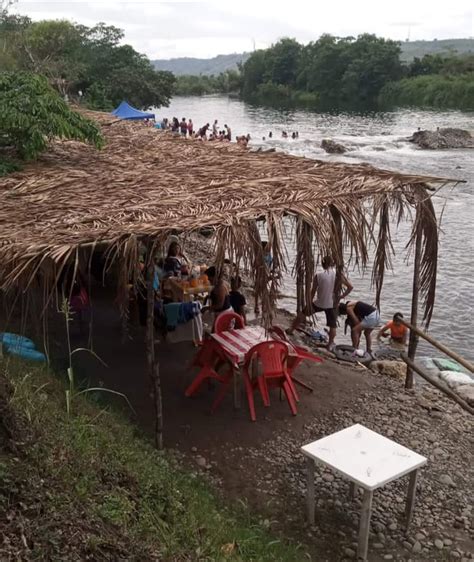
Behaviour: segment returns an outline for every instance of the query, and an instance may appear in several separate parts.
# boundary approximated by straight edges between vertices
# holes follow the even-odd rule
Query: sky
[[[200,2],[186,2],[180,1],[162,2],[150,0],[118,2],[110,0],[78,1],[20,0],[10,11],[29,16],[33,19],[65,19],[91,26],[101,21],[122,28],[125,33],[124,42],[153,59],[184,57],[210,58],[218,54],[238,53],[267,47],[282,37],[293,37],[304,43],[315,40],[324,32],[339,36],[357,35],[366,32],[401,41],[405,40],[462,38],[474,36],[474,0],[455,0],[444,2],[433,0],[338,0],[334,1],[298,0],[246,1],[228,0]]]

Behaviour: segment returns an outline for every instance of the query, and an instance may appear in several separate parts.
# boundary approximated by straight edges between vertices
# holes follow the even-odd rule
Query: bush
[[[89,142],[99,148],[103,145],[103,139],[97,126],[92,122],[71,109],[68,105],[51,87],[45,77],[27,72],[5,72],[0,74],[0,131],[2,131],[1,143],[14,149],[21,159],[33,159],[46,149],[48,141],[55,137]]]

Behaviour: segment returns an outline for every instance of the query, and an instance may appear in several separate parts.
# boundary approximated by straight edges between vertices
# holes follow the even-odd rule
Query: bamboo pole
[[[465,410],[474,416],[474,408],[470,406],[470,405],[444,384],[431,377],[418,366],[404,353],[400,354],[402,359],[407,365],[411,370],[416,372],[423,378],[434,386],[440,390],[445,394],[452,399]]]
[[[163,449],[163,420],[162,403],[161,384],[159,370],[159,364],[156,358],[154,340],[154,290],[153,286],[154,276],[154,263],[152,246],[150,243],[148,254],[146,275],[147,297],[147,313],[146,336],[146,342],[148,371],[150,378],[152,389],[152,395],[155,413],[155,426],[154,431],[155,445],[159,450]]]
[[[416,231],[415,248],[414,268],[412,294],[411,319],[412,324],[416,327],[418,316],[419,291],[421,255],[422,243],[422,234],[421,223],[418,222]],[[408,350],[408,357],[413,362],[415,358],[418,341],[418,334],[414,329],[410,334]],[[405,388],[409,389],[413,388],[413,372],[412,370],[408,365],[405,382]],[[417,211],[416,221],[419,221],[418,213]]]
[[[437,341],[417,327],[408,322],[401,320],[402,323],[412,331],[424,339],[439,350],[447,355],[453,359],[474,374],[474,365],[449,348],[443,344]]]

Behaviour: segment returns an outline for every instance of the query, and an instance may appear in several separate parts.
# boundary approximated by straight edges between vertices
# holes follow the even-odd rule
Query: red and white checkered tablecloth
[[[245,355],[251,348],[259,343],[266,341],[274,341],[270,334],[266,333],[264,328],[260,326],[248,326],[244,328],[222,332],[218,334],[214,333],[210,335],[223,349],[233,362],[240,365],[244,362]]]

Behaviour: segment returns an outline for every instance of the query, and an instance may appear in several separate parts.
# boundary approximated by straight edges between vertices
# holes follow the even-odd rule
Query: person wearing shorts
[[[378,310],[372,305],[359,301],[351,301],[353,302],[341,303],[338,310],[340,315],[347,315],[351,328],[351,336],[353,348],[359,349],[361,335],[364,331],[368,353],[372,353],[371,335],[373,330],[380,325],[380,315]]]
[[[308,308],[303,309],[296,317],[287,333],[291,334],[304,322],[306,317],[310,316],[318,312],[324,312],[326,317],[327,326],[329,327],[329,333],[328,350],[332,351],[334,347],[334,340],[336,335],[337,323],[337,312],[336,308],[339,297],[335,295],[336,291],[336,271],[334,267],[334,262],[330,256],[324,256],[321,262],[323,270],[317,273],[314,278],[311,295],[312,305]],[[351,284],[345,276],[341,275],[341,285],[346,288],[340,298],[344,298],[351,292],[353,288]]]

